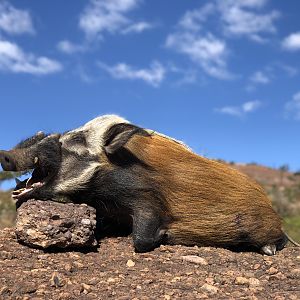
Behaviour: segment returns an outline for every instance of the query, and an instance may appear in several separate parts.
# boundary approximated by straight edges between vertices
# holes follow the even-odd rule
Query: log
[[[96,246],[97,242],[95,237],[96,221],[96,209],[85,204],[61,203],[51,201],[29,200],[20,205],[17,210],[16,228],[15,230],[16,236],[18,241],[31,247],[47,249],[48,248],[78,248]]]

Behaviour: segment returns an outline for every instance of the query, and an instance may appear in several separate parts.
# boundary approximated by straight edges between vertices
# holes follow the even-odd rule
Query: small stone
[[[279,272],[275,274],[270,276],[269,280],[282,280],[286,279],[286,276],[281,272]]]
[[[252,286],[259,286],[260,285],[260,281],[258,279],[254,278],[249,278],[249,285]]]
[[[72,295],[68,292],[61,292],[59,295],[59,299],[62,300],[67,300],[72,298]]]
[[[48,270],[44,268],[40,268],[38,269],[32,269],[30,272],[33,274],[37,274],[41,272],[47,272]]]
[[[209,277],[205,279],[205,282],[211,285],[213,285],[215,282],[214,278]]]
[[[173,281],[173,283],[181,280],[181,277],[177,276],[175,277],[171,280],[172,283]]]
[[[300,269],[294,269],[289,273],[291,273],[288,277],[296,279],[300,279]]]
[[[197,264],[204,265],[208,265],[207,261],[203,258],[195,255],[189,255],[185,256],[180,257],[185,261]]]
[[[165,252],[169,249],[164,245],[160,245],[159,249],[161,252]]]
[[[99,282],[99,278],[95,277],[94,277],[90,279],[89,279],[88,283],[91,285],[95,285]]]
[[[299,300],[298,296],[296,295],[289,295],[289,299],[292,300]]]
[[[59,272],[53,272],[53,273],[50,280],[50,285],[56,287],[62,287],[64,284],[64,282],[62,278],[58,273]]]
[[[43,285],[39,285],[35,293],[36,293],[37,296],[41,296],[45,294],[46,289],[46,285],[42,284]]]
[[[64,269],[68,272],[73,272],[74,270],[74,269],[71,263],[67,263],[66,265],[65,263]]]
[[[135,266],[135,262],[130,259],[129,259],[126,264],[128,267],[134,267]]]
[[[278,271],[276,268],[272,267],[268,270],[267,269],[267,273],[271,275],[273,275],[277,273]]]
[[[4,295],[9,293],[10,290],[9,289],[7,286],[4,286],[0,288],[0,295]]]
[[[255,270],[259,269],[261,265],[259,264],[255,264],[253,268],[255,269],[253,270]]]
[[[240,285],[247,285],[249,284],[249,280],[247,278],[239,276],[240,277],[236,277],[235,280],[235,284]]]
[[[243,294],[239,291],[233,291],[233,292],[229,294],[232,298],[233,299],[239,299],[242,295]]]
[[[164,295],[164,299],[166,300],[170,300],[171,298],[171,296],[169,295]]]
[[[79,269],[83,268],[84,266],[85,265],[80,262],[76,261],[72,263],[74,264],[73,265]]]
[[[210,293],[211,294],[216,294],[218,292],[218,288],[212,285],[205,283],[205,284],[201,286],[201,288],[202,290]]]
[[[91,286],[87,284],[83,283],[82,283],[81,287],[82,291],[84,294],[88,294],[91,290]]]

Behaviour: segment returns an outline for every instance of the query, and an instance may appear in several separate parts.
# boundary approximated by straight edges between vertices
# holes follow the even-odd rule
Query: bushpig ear
[[[147,136],[150,135],[145,130],[137,126],[131,124],[125,123],[121,123],[114,125],[106,132],[104,140],[105,141],[104,146],[104,148],[107,154],[113,154],[115,153],[121,148],[136,134]]]

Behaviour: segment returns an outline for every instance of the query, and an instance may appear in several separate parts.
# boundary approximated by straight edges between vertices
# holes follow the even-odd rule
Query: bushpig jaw
[[[4,151],[0,151],[0,162],[2,167],[4,171],[27,171],[34,168],[34,157],[29,156],[24,149],[14,149],[16,150]]]

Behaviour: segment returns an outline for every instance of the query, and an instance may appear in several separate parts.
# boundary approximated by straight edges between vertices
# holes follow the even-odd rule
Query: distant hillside
[[[235,164],[231,164],[233,167],[253,178],[261,184],[268,187],[276,185],[281,186],[286,188],[295,186],[300,185],[300,173],[293,173],[283,169],[277,169],[255,164],[245,164],[237,163]]]
[[[16,213],[15,212],[16,210],[15,205],[12,199],[11,198],[11,193],[6,191],[0,191],[0,229],[7,227],[11,227],[14,224],[15,218]]]

